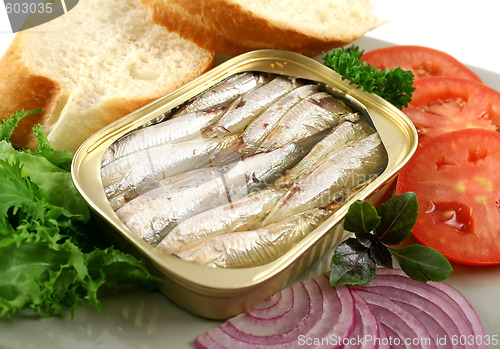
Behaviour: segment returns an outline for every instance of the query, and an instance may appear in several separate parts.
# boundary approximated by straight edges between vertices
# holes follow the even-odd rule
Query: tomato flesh
[[[421,143],[414,155],[399,174],[396,189],[398,194],[411,191],[415,192],[419,203],[419,213],[413,231],[414,237],[421,243],[437,250],[451,261],[474,265],[500,264],[500,133],[482,129],[466,129],[440,135]]]
[[[481,128],[498,131],[500,123],[500,93],[484,84],[461,78],[443,77],[433,77],[417,80],[414,84],[415,89],[410,104],[402,110],[411,120],[417,129],[420,141],[448,132],[469,128]]]
[[[433,76],[442,76],[459,77],[481,82],[481,79],[470,69],[453,57],[441,51],[421,46],[410,46],[393,46],[385,47],[369,51],[363,54],[362,60],[366,62],[372,66],[382,70],[387,69],[392,69],[399,67],[405,70],[413,71],[416,80]]]

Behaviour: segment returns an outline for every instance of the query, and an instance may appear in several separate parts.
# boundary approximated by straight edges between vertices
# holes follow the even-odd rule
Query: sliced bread
[[[31,116],[22,121],[12,138],[12,142],[17,146],[30,148],[36,145],[31,129],[34,124],[40,123],[54,148],[75,151],[90,135],[110,123],[153,100],[179,87],[200,75],[213,66],[215,55],[159,25],[154,24],[148,9],[137,0],[80,0],[75,8],[64,15],[47,23],[18,33],[0,61],[0,117],[6,118],[16,110],[42,108],[42,112]]]
[[[206,0],[202,1],[182,0],[140,0],[152,10],[154,21],[207,49],[222,55],[232,56],[251,50],[269,48],[290,50],[311,56],[352,42],[386,21],[374,15],[372,6],[368,0],[282,0],[278,1],[262,0]]]

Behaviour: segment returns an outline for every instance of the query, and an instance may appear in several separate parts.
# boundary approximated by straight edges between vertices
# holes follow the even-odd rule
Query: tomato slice
[[[411,103],[402,111],[411,119],[419,134],[419,141],[448,132],[468,128],[481,128],[498,131],[500,123],[500,92],[480,83],[466,79],[449,77],[431,77],[414,81],[415,92],[414,90]]]
[[[421,143],[414,155],[403,168],[398,177],[396,193],[415,192],[419,203],[419,211],[416,223],[413,229],[413,235],[421,243],[437,250],[451,261],[474,265],[500,264],[500,133],[482,129],[466,129],[440,135]]]
[[[471,70],[459,61],[448,54],[438,50],[420,46],[390,46],[369,51],[363,54],[362,59],[372,66],[382,70],[387,69],[392,69],[399,67],[405,70],[409,70],[413,72],[416,80],[427,77],[436,76],[446,76],[467,78],[478,82],[482,82],[480,78]]]

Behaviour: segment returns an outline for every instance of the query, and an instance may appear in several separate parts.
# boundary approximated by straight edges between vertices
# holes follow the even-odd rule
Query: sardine
[[[214,235],[183,246],[176,251],[169,252],[185,260],[214,267],[226,267],[230,268],[253,267],[270,262],[281,256],[335,213],[367,185],[368,182],[354,188],[349,194],[323,208],[316,208],[291,216],[280,222],[273,223],[267,226],[262,222],[255,224],[255,228],[249,227],[245,230],[243,226],[232,231]]]
[[[227,106],[223,105],[206,110],[193,112],[185,114],[180,117],[172,118],[156,124],[134,130],[115,142],[104,152],[101,164],[101,166],[105,166],[119,158],[133,153],[138,151],[168,143],[176,143],[197,138],[201,138],[202,129],[210,126],[220,118],[227,109]]]
[[[307,176],[290,187],[287,193],[264,221],[265,225],[279,221],[289,216],[298,213],[317,207],[322,207],[337,200],[354,188],[380,174],[387,164],[387,154],[379,137],[376,133],[326,158],[324,162]]]
[[[254,191],[262,189],[270,185],[288,169],[294,166],[312,147],[325,134],[321,133],[312,137],[285,146],[270,152],[256,154],[237,162],[225,165],[225,170],[218,172],[222,175],[197,187],[189,188],[173,194],[166,193],[161,188],[155,189],[132,200],[116,211],[121,220],[137,235],[155,247],[173,227],[183,220],[214,207],[230,202],[243,197]]]
[[[257,74],[249,72],[246,72],[234,75],[222,81],[215,86],[195,97],[173,115],[176,117],[188,113],[212,109],[222,104],[226,104],[231,102],[239,96],[244,94],[268,82],[269,80],[267,74]]]
[[[345,103],[335,98],[326,92],[319,92],[307,98],[296,104],[284,115],[281,118],[274,129],[265,139],[261,144],[259,151],[264,151],[277,148],[294,140],[306,137],[338,124],[342,118],[349,114],[353,113],[352,109],[348,107]]]
[[[136,189],[121,193],[113,197],[109,198],[109,202],[113,210],[117,210],[125,204],[136,197],[142,195],[155,189],[159,192],[163,191],[165,196],[169,194],[173,194],[186,189],[198,187],[202,184],[221,176],[221,172],[226,167],[222,166],[207,166],[205,167],[199,168],[183,173],[169,177],[149,181],[144,185]]]
[[[238,97],[231,105],[228,110],[217,122],[211,129],[205,132],[208,136],[213,137],[235,133],[243,132],[250,122],[266,109],[273,102],[290,91],[295,88],[295,84],[292,80],[285,77],[278,76],[262,86]]]
[[[236,268],[253,267],[271,262],[285,253],[332,215],[333,211],[322,209],[314,209],[289,217],[282,221],[254,230],[235,232],[220,235],[183,247],[174,255],[184,260],[212,267]]]
[[[294,105],[305,98],[317,92],[319,88],[317,84],[306,84],[308,85],[301,86],[291,91],[280,98],[266,109],[266,110],[250,123],[242,135],[243,141],[246,146],[245,152],[248,154],[255,152],[264,140],[274,128],[284,114]]]
[[[284,187],[292,185],[301,178],[308,175],[316,168],[330,155],[340,151],[355,142],[367,137],[376,131],[364,120],[360,118],[359,122],[353,122],[346,120],[342,122],[328,135],[315,145],[307,155],[295,166],[291,170],[287,171],[285,175],[276,181],[275,185]]]
[[[108,199],[121,194],[133,195],[138,189],[160,179],[178,174],[203,166],[213,161],[223,161],[223,159],[233,159],[242,145],[240,134],[216,139],[205,140],[200,139],[177,143],[169,143],[139,151],[120,158],[113,162],[101,168],[101,177]]]
[[[253,193],[243,198],[205,211],[183,221],[170,231],[158,245],[157,248],[167,253],[172,253],[178,250],[184,246],[211,237],[234,231],[248,230],[254,227],[263,220],[273,207],[277,204],[279,200],[285,193],[284,189],[277,190],[268,188]]]

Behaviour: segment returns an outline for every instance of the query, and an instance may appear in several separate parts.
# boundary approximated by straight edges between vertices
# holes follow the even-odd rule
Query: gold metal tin
[[[261,50],[242,55],[222,63],[202,76],[171,93],[143,107],[101,130],[86,141],[75,154],[72,166],[73,181],[96,215],[105,223],[103,232],[111,237],[117,246],[143,259],[150,269],[164,280],[159,286],[162,293],[186,310],[203,317],[218,319],[226,319],[254,306],[289,284],[343,237],[342,220],[349,206],[349,202],[331,217],[285,254],[271,263],[251,268],[233,269],[213,268],[184,261],[155,249],[130,231],[113,211],[106,198],[100,176],[100,166],[103,153],[112,143],[126,133],[156,120],[163,114],[230,76],[245,71],[260,71],[298,77],[321,82],[360,102],[366,109],[388,152],[388,165],[383,173],[350,200],[365,199],[377,205],[393,188],[392,183],[403,165],[409,160],[416,148],[417,142],[417,133],[412,123],[401,111],[379,97],[362,91],[342,80],[339,75],[319,62],[307,57],[286,51],[272,50]]]

